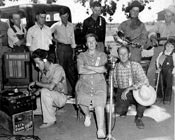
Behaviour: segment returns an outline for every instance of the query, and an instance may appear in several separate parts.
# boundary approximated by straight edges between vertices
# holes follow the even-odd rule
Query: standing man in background
[[[26,32],[27,32],[24,25],[21,22],[21,13],[19,12],[15,12],[17,13],[13,13],[11,18],[13,19],[10,19],[12,23],[12,24],[8,30],[7,35],[8,33],[8,41],[9,45],[12,49],[13,51],[17,52],[21,52],[28,51],[28,48],[26,46]]]
[[[46,12],[43,10],[41,10],[36,13],[36,22],[34,26],[33,24],[33,26],[29,28],[27,35],[27,43],[26,43],[29,48],[29,49],[31,53],[36,50],[38,49],[42,49],[48,51],[49,51],[49,47],[51,43],[52,45],[52,36],[50,28],[46,25],[45,24],[46,16]]]
[[[49,27],[45,25],[46,13],[44,10],[40,10],[40,12],[39,10],[37,14],[36,12],[36,21],[35,25],[34,25],[28,29],[27,36],[27,41],[26,45],[27,45],[31,53],[32,54],[35,50],[39,49],[43,49],[44,50],[49,51],[49,47],[51,43],[52,45],[52,36],[51,31]],[[38,80],[39,77],[38,72],[33,66],[32,69],[32,77],[34,81]]]
[[[140,12],[144,10],[144,5],[141,5],[141,3],[137,1],[133,1],[128,7],[127,6],[125,12],[129,13],[129,19],[121,23],[118,28],[118,31],[120,31],[124,33],[124,37],[128,39],[129,41],[133,43],[138,44],[139,47],[136,46],[138,45],[130,45],[131,57],[130,59],[133,61],[140,62],[141,60],[141,54],[142,48],[146,45],[147,39],[147,33],[146,28],[143,22],[140,21],[139,17],[138,17]]]
[[[83,33],[85,37],[86,34],[93,33],[98,37],[97,44],[97,50],[104,52],[104,47],[106,31],[106,23],[105,19],[101,16],[100,17],[102,8],[100,3],[96,1],[94,2],[93,2],[91,7],[92,11],[93,12],[91,16],[84,20],[83,25]]]
[[[73,24],[68,21],[70,15],[69,14],[68,8],[64,7],[60,9],[60,12],[61,24],[56,23],[51,26],[51,31],[54,35],[54,39],[56,40],[57,47],[56,52],[57,60],[62,67],[64,68],[66,75],[67,78],[71,86],[72,91],[70,91],[72,96],[74,96],[75,88],[76,83],[78,78],[76,77],[78,76],[76,71],[75,66],[73,59],[74,55],[74,48],[76,47],[75,40],[74,32],[74,28]]]

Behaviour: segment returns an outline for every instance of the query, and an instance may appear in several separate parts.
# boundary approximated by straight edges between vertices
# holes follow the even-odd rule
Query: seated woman
[[[106,102],[107,88],[105,78],[103,74],[104,72],[105,74],[106,70],[105,65],[107,61],[107,57],[105,53],[104,52],[100,52],[96,50],[97,43],[95,34],[87,34],[86,37],[86,44],[88,48],[87,52],[81,53],[80,53],[77,59],[78,72],[80,76],[76,86],[77,98],[78,104],[80,104],[80,106],[85,115],[85,119],[84,124],[88,128],[91,124],[91,115],[90,113],[91,109],[95,109],[95,113],[97,122],[97,129],[98,127],[97,136],[99,138],[105,138],[104,125],[104,110]]]
[[[164,49],[159,55],[157,58],[156,64],[159,72],[160,72],[159,77],[158,85],[157,90],[157,97],[162,100],[163,100],[163,103],[169,102],[171,101],[172,91],[173,78],[173,74],[175,74],[175,68],[174,70],[175,62],[175,52],[174,54],[175,46],[175,39],[170,38],[170,39],[166,40],[168,41],[164,44]]]

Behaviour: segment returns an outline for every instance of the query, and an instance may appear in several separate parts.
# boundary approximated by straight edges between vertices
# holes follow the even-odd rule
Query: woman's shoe
[[[99,129],[97,132],[97,138],[100,139],[104,139],[106,136],[103,129]]]

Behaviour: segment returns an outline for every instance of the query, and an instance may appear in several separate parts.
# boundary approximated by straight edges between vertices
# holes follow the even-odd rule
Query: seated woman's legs
[[[85,115],[85,119],[84,124],[87,128],[88,127],[91,125],[91,116],[88,106],[80,105],[80,106],[82,110]]]
[[[104,138],[105,137],[104,128],[104,107],[102,106],[98,106],[96,107],[95,108],[95,113],[97,121],[97,129],[98,127],[97,136],[99,138]]]

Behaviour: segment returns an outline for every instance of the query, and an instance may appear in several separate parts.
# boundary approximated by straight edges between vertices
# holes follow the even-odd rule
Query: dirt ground
[[[174,95],[171,104],[156,103],[159,107],[163,107],[166,111],[167,113],[171,115],[171,117],[165,120],[160,122],[156,122],[156,121],[148,117],[144,117],[143,120],[145,127],[144,129],[138,129],[135,125],[134,120],[134,116],[132,116],[128,115],[128,116],[124,118],[118,117],[116,118],[116,122],[114,128],[112,132],[112,136],[116,139],[108,139],[111,140],[174,140]],[[68,104],[62,109],[57,111],[57,123],[54,125],[48,128],[44,129],[39,129],[40,124],[41,126],[42,120],[42,116],[35,116],[34,119],[34,135],[39,137],[42,140],[97,140],[96,135],[96,124],[93,116],[92,119],[92,125],[87,128],[83,126],[84,119],[82,114],[80,120],[77,120],[76,112],[73,106],[69,104]],[[32,135],[32,130],[27,130],[29,131],[21,132],[21,134],[26,135]],[[0,140],[7,140],[7,138],[0,138]]]

